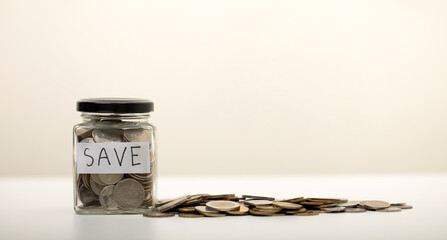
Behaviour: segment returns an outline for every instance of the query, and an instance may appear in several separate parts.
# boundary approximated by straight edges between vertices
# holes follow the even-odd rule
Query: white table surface
[[[68,177],[62,178],[0,178],[1,195],[0,200],[0,240],[17,239],[143,239],[147,240],[160,239],[209,239],[213,240],[224,239],[392,239],[447,239],[447,174],[435,175],[322,175],[288,176],[248,176],[196,177],[159,177],[159,197],[164,198],[196,193],[226,193],[267,195],[282,198],[302,196],[309,197],[341,197],[356,200],[377,199],[392,202],[406,202],[414,206],[414,209],[393,213],[372,212],[362,213],[322,214],[315,216],[256,217],[252,216],[213,218],[146,218],[139,215],[77,215],[72,209],[72,179]]]

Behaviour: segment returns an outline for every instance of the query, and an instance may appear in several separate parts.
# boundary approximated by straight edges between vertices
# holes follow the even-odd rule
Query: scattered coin
[[[201,214],[207,217],[224,217],[227,215],[224,213],[218,212],[218,213],[202,212]]]
[[[229,211],[237,209],[240,207],[240,204],[232,201],[220,200],[216,201],[211,201],[206,203],[206,206],[212,209],[219,211]]]
[[[273,205],[284,209],[296,210],[302,208],[303,206],[299,204],[288,202],[274,202]]]
[[[396,207],[403,209],[411,209],[414,207],[410,205],[405,204],[407,205],[397,206]]]
[[[389,207],[387,208],[378,210],[376,211],[383,212],[398,212],[402,211],[402,209],[398,207]]]
[[[366,212],[367,210],[363,208],[346,208],[344,211],[344,212],[349,213],[357,213]]]
[[[242,198],[246,199],[257,200],[268,200],[272,201],[276,199],[272,197],[261,196],[249,195],[242,195]]]
[[[298,213],[294,214],[296,216],[312,216],[319,215],[319,213],[315,212],[306,212],[302,213]]]
[[[219,194],[217,195],[209,195],[204,198],[207,199],[214,199],[212,200],[218,199],[222,199],[226,198],[235,197],[235,194]]]
[[[204,215],[192,213],[179,213],[178,215],[179,217],[190,218],[195,218],[204,217]]]
[[[251,209],[253,210],[249,210],[249,213],[253,215],[260,216],[271,216],[275,215],[275,212],[267,211],[262,211]]]
[[[115,210],[119,209],[119,207],[113,197],[113,192],[115,187],[114,185],[111,185],[104,187],[101,191],[99,195],[99,197],[100,205],[109,210]]]
[[[361,203],[358,201],[347,201],[349,202],[341,203],[340,203],[336,205],[340,207],[344,207],[351,208],[356,207]]]
[[[174,208],[180,205],[186,201],[188,197],[189,196],[183,196],[181,197],[180,197],[164,204],[165,205],[160,206],[158,210],[160,212],[164,212]]]
[[[392,203],[389,205],[394,206],[403,206],[407,204],[405,203]]]
[[[176,214],[172,212],[168,213],[165,213],[155,212],[153,213],[147,213],[142,215],[145,217],[154,217],[158,218],[167,217],[172,217],[176,215]]]
[[[326,211],[324,212],[333,213],[342,212],[347,208],[343,207],[332,207],[330,208],[322,208],[322,210]]]
[[[234,210],[230,211],[227,211],[228,214],[233,215],[244,215],[248,214],[249,210],[249,208],[245,206],[241,205],[239,209]]]
[[[145,193],[144,188],[139,182],[135,180],[130,178],[125,178],[127,179],[122,180],[116,184],[113,193],[113,197],[120,208],[125,209],[133,209],[139,207],[143,202],[145,197]]]
[[[390,204],[386,202],[382,201],[372,200],[370,201],[363,201],[362,203],[365,208],[373,210],[377,210],[386,208],[390,207]]]
[[[176,209],[178,212],[187,213],[195,212],[195,208],[194,206],[190,206],[188,207],[184,207],[176,208]]]
[[[254,206],[269,205],[273,204],[273,201],[267,200],[249,200],[244,202],[246,203],[246,204]]]
[[[195,206],[195,210],[200,213],[202,214],[205,213],[219,213],[219,211],[212,209],[206,206]]]

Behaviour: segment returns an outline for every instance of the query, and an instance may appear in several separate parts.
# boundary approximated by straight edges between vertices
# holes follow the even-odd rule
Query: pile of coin
[[[131,210],[139,207],[144,208],[152,207],[153,203],[153,174],[154,162],[153,151],[151,151],[150,173],[103,174],[77,174],[76,187],[78,199],[82,204],[77,206],[82,209],[89,209],[98,208],[105,209],[109,211],[118,210]],[[152,142],[150,130],[141,128],[135,129],[81,129],[76,130],[76,138],[78,142],[85,143],[129,142]]]
[[[221,194],[217,195],[203,194],[194,194],[172,199],[162,200],[157,203],[157,212],[142,215],[149,217],[171,217],[177,215],[181,217],[187,217],[191,218],[204,217],[243,216],[243,215],[264,216],[283,216],[287,215],[302,216],[311,216],[318,215],[322,213],[359,213],[368,211],[389,212],[397,212],[403,209],[410,209],[413,207],[404,203],[388,203],[384,201],[375,200],[359,201],[352,201],[342,198],[310,198],[298,197],[287,199],[276,199],[272,197],[248,195],[243,195],[239,197],[234,194]]]

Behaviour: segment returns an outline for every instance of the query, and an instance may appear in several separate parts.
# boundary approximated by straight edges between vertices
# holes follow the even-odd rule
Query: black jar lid
[[[154,111],[154,103],[151,101],[143,99],[121,98],[92,98],[90,99],[82,99],[77,102],[77,111],[83,112],[98,113],[116,113],[120,114],[133,113],[146,113]]]

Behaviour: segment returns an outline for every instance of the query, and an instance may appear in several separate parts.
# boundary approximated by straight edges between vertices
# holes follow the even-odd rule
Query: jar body
[[[91,114],[83,114],[84,122],[74,126],[73,131],[74,148],[73,155],[74,197],[74,208],[77,213],[84,214],[136,214],[152,212],[157,201],[156,190],[157,169],[155,127],[147,121],[148,116],[132,116]]]

